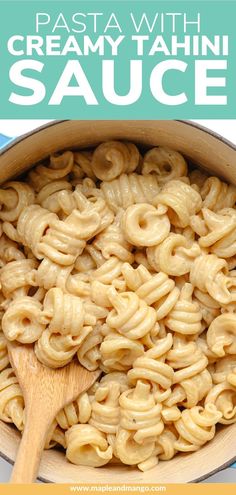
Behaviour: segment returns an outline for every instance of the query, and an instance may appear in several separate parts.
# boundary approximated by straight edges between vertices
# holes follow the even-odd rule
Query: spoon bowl
[[[55,417],[62,408],[73,401],[83,392],[89,389],[98,378],[102,370],[97,370],[93,372],[88,371],[75,360],[63,368],[55,369],[48,368],[39,362],[34,352],[33,346],[29,345],[22,345],[15,342],[8,342],[8,349],[10,362],[19,382],[23,393],[25,404],[25,425],[22,439],[18,451],[16,460],[11,479],[11,483],[30,483],[34,481],[37,475],[41,457],[44,447],[47,433]]]

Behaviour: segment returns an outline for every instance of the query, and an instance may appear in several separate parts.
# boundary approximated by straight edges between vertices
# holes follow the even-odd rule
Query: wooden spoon
[[[102,371],[98,370],[93,372],[89,372],[76,361],[72,361],[69,365],[58,369],[51,369],[41,364],[37,359],[32,346],[21,345],[17,343],[9,342],[8,347],[10,361],[22,389],[25,403],[25,424],[22,439],[18,451],[11,479],[11,483],[32,483],[36,478],[48,431],[57,413],[65,406],[77,398],[80,394],[88,389],[96,380]]]

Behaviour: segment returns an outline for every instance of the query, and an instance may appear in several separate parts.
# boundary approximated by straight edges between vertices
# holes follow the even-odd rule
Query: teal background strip
[[[38,1],[7,1],[1,0],[0,5],[0,61],[1,65],[0,86],[0,118],[37,118],[112,119],[170,119],[177,118],[206,119],[236,118],[236,36],[235,27],[236,1],[188,1],[158,1],[146,0],[140,1],[124,0],[104,1]],[[104,14],[99,21],[97,34],[92,33],[91,24],[84,34],[90,35],[93,42],[100,35],[104,34],[103,30],[110,14],[115,12],[124,33],[119,33],[118,30],[108,30],[106,34],[116,38],[121,34],[125,35],[117,57],[112,57],[109,50],[105,50],[104,57],[99,57],[97,53],[79,57],[72,53],[65,56],[13,56],[7,52],[7,42],[10,37],[17,34],[24,36],[37,34],[35,30],[35,17],[37,12],[49,13],[53,22],[42,29],[38,34],[44,36],[53,34],[62,36],[62,46],[69,34],[76,35],[80,45],[83,40],[83,34],[69,33],[63,29],[51,33],[57,17],[61,11],[72,28],[70,20],[74,12],[100,12]],[[229,57],[199,56],[201,57],[185,56],[181,52],[176,56],[168,56],[158,53],[153,56],[137,56],[135,45],[130,38],[135,32],[130,17],[131,11],[139,19],[144,11],[150,19],[154,17],[156,12],[170,13],[171,12],[186,13],[189,19],[194,19],[199,12],[201,16],[201,34],[211,37],[215,35],[229,35]],[[195,78],[194,63],[196,58],[200,59],[227,60],[228,64],[226,88],[210,88],[209,94],[227,95],[227,105],[195,105]],[[115,90],[119,95],[126,94],[129,89],[129,64],[131,59],[143,60],[143,87],[142,94],[138,101],[130,105],[119,106],[109,103],[104,97],[102,89],[102,59],[113,59],[115,63]],[[65,96],[60,105],[49,105],[49,101],[59,79],[68,60],[79,60],[98,102],[98,105],[88,105],[81,96]],[[9,80],[9,71],[14,63],[29,58],[45,64],[41,73],[28,69],[23,73],[29,77],[35,77],[45,85],[46,93],[44,100],[36,105],[28,106],[19,106],[8,101],[12,91],[26,96],[32,94],[29,89],[21,88]],[[168,106],[155,100],[150,91],[150,74],[157,63],[167,59],[177,58],[188,64],[186,72],[169,71],[164,77],[165,90],[172,95],[184,91],[189,99],[186,103],[176,106]],[[183,26],[181,22],[177,24],[176,35],[183,39]],[[225,76],[225,71],[211,71],[211,76],[220,77]],[[150,36],[149,48],[159,32],[157,28]],[[167,30],[163,35],[169,47],[171,33]],[[191,26],[186,34],[197,34],[195,26]],[[147,35],[148,31],[142,30],[141,34]],[[196,85],[201,85],[201,80],[197,79]],[[70,85],[75,85],[76,81],[72,80]]]

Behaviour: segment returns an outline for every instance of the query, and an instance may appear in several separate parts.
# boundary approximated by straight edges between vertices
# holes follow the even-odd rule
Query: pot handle
[[[14,138],[6,136],[0,133],[0,149],[4,148],[7,144],[11,142]]]

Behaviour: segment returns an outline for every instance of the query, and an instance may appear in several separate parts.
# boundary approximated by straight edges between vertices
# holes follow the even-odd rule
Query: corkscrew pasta
[[[21,432],[24,428],[24,398],[15,374],[10,366],[7,348],[8,340],[33,345],[38,361],[52,368],[63,367],[76,358],[89,372],[99,368],[103,371],[98,382],[58,413],[51,426],[46,439],[45,448],[62,447],[70,463],[102,468],[107,463],[122,463],[144,471],[154,467],[163,460],[168,461],[180,452],[194,452],[215,436],[219,424],[228,425],[236,421],[236,188],[189,165],[180,153],[167,147],[158,146],[143,152],[134,143],[115,141],[101,143],[94,149],[61,152],[38,164],[21,179],[7,182],[0,189],[0,420],[13,424]]]

